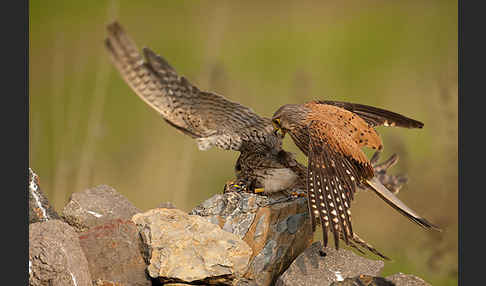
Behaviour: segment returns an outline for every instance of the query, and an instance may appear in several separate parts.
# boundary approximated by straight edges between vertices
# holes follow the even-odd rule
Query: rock
[[[397,286],[429,286],[432,285],[426,282],[422,279],[416,276],[408,274],[401,273],[397,273],[386,277],[386,279],[392,281]]]
[[[50,220],[51,219],[60,219],[60,218],[56,211],[52,207],[47,199],[41,190],[39,182],[39,178],[37,174],[29,167],[29,184],[28,188],[29,196],[29,224],[32,223]]]
[[[229,193],[215,195],[194,209],[189,213],[200,215],[209,221],[222,227],[222,229],[232,233],[243,239],[252,248],[253,252],[250,263],[250,268],[244,277],[254,281],[259,285],[271,285],[275,280],[292,262],[295,258],[311,244],[313,235],[308,214],[307,202],[305,198],[290,198],[281,194],[275,194],[270,197],[242,192],[227,192]]]
[[[65,286],[83,286],[92,285],[91,279],[88,267],[88,263],[79,243],[78,236],[73,228],[60,220],[50,220],[43,222],[33,223],[29,225],[29,285],[34,286],[40,285]]]
[[[240,278],[233,281],[233,286],[260,286],[253,280],[244,278]]]
[[[275,285],[281,286],[296,285],[294,286],[328,285],[335,281],[342,280],[345,278],[352,277],[363,274],[373,276],[378,276],[384,266],[384,262],[380,260],[375,261],[357,255],[349,250],[341,249],[338,251],[330,247],[322,250],[320,242],[315,242],[301,254],[296,259],[290,266],[278,279]]]
[[[330,286],[395,286],[395,284],[381,277],[375,277],[367,275],[361,275],[351,278],[345,278],[344,280],[331,283]]]
[[[141,253],[141,242],[136,225],[130,220],[125,220],[117,219],[105,223],[105,224],[93,227],[86,231],[79,233],[79,240],[88,262],[89,269],[92,279],[105,280],[117,283],[112,285],[148,286],[152,285],[150,279],[145,273],[146,265]],[[107,281],[104,285],[110,285]]]
[[[141,211],[129,202],[124,196],[120,194],[114,189],[106,185],[99,185],[99,186],[85,190],[81,192],[77,192],[72,194],[68,203],[63,210],[62,216],[65,221],[72,226],[79,232],[85,231],[94,226],[102,224],[114,219],[121,219],[130,220],[133,215]]]
[[[93,286],[128,286],[128,284],[124,284],[119,282],[115,282],[106,280],[99,279],[94,281],[93,282]]]
[[[233,279],[241,276],[248,270],[248,263],[252,253],[251,248],[234,234],[224,231],[218,226],[209,222],[200,216],[190,215],[178,209],[159,208],[150,210],[144,213],[137,214],[132,218],[139,230],[146,249],[144,253],[150,263],[147,269],[151,277],[159,279],[163,283],[194,283],[231,285]]]

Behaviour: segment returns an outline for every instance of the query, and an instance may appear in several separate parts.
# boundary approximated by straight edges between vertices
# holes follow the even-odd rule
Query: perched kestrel
[[[318,223],[322,224],[325,244],[327,244],[327,232],[330,219],[337,249],[339,238],[357,249],[356,244],[382,257],[387,258],[352,232],[349,209],[356,187],[367,182],[386,201],[401,212],[425,226],[432,225],[409,209],[384,187],[380,181],[396,191],[404,182],[401,177],[382,174],[398,159],[394,156],[381,165],[372,166],[377,160],[377,155],[370,162],[360,149],[363,145],[381,149],[381,141],[372,127],[379,125],[393,125],[411,127],[420,123],[398,114],[367,106],[334,101],[314,102],[303,105],[286,105],[279,109],[272,119],[259,116],[251,109],[212,92],[202,91],[176,72],[167,61],[148,48],[143,48],[143,56],[118,22],[107,25],[108,35],[105,41],[105,47],[113,63],[125,81],[140,98],[162,115],[165,121],[180,131],[196,139],[199,149],[206,150],[214,146],[224,149],[239,151],[240,155],[235,166],[237,182],[241,182],[252,191],[270,193],[294,189],[308,189],[307,193],[313,228]],[[308,168],[297,162],[293,154],[282,149],[282,140],[287,131],[299,147],[310,159]],[[284,134],[275,132],[275,128],[282,130]],[[315,184],[322,185],[319,192]],[[373,175],[380,172],[380,179]]]

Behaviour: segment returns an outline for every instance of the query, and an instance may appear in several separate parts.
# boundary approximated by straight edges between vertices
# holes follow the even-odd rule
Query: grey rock
[[[79,243],[77,234],[73,228],[60,220],[51,220],[43,222],[33,223],[29,225],[29,285],[36,286],[40,285],[59,286],[83,286],[92,285],[91,277],[89,272],[88,263]]]
[[[395,286],[395,284],[390,281],[385,279],[386,278],[379,277],[375,277],[367,275],[360,275],[355,277],[349,278],[345,278],[344,280],[340,281],[336,281],[330,284],[330,286]]]
[[[384,262],[380,260],[375,261],[357,255],[349,250],[341,249],[338,251],[331,247],[322,249],[320,242],[315,242],[307,249],[303,253],[299,255],[286,271],[279,277],[275,285],[280,286],[286,286],[291,285],[300,286],[323,285],[329,285],[333,282],[347,278],[357,276],[362,274],[372,276],[378,276],[384,266]]]
[[[432,285],[426,282],[422,279],[416,276],[408,274],[401,273],[397,273],[386,277],[386,279],[392,281],[397,286],[429,286]]]
[[[60,219],[60,218],[56,211],[53,209],[48,200],[41,190],[39,180],[39,176],[29,167],[29,183],[28,187],[29,199],[29,223],[32,223],[46,221],[52,219]]]
[[[190,213],[204,217],[208,221],[218,225],[242,239],[251,247],[253,251],[248,272],[243,276],[259,285],[271,285],[275,280],[312,241],[313,234],[308,216],[307,201],[303,198],[291,198],[283,194],[274,194],[270,196],[265,196],[243,192],[227,192],[229,193],[215,195],[193,209]]]
[[[137,226],[146,249],[144,253],[149,264],[147,269],[150,276],[158,279],[163,283],[193,283],[230,285],[235,278],[239,278],[247,271],[249,260],[252,254],[252,250],[247,244],[234,234],[224,231],[218,226],[209,222],[200,216],[190,215],[178,209],[171,209],[161,208],[134,215],[132,220]]]
[[[99,186],[85,190],[81,192],[77,192],[72,194],[68,203],[63,209],[62,216],[65,221],[72,226],[79,232],[85,231],[94,226],[102,224],[114,219],[122,219],[129,220],[134,214],[142,212],[137,208],[122,195],[120,194],[114,189],[106,185],[99,185]]]
[[[125,220],[117,219],[98,226],[93,227],[86,231],[79,233],[79,238],[80,244],[87,258],[89,269],[92,279],[105,281],[103,285],[111,285],[107,283],[117,283],[121,285],[140,286],[149,286],[152,284],[149,277],[145,274],[146,264],[141,253],[141,240],[136,225],[130,220]]]

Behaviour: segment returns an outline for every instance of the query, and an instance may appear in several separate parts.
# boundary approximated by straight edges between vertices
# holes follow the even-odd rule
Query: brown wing
[[[353,199],[357,183],[364,178],[373,177],[373,170],[370,164],[365,160],[366,158],[360,149],[358,145],[353,142],[343,141],[336,140],[336,136],[343,136],[342,130],[324,121],[313,120],[308,126],[309,141],[308,160],[308,196],[309,208],[311,212],[312,220],[319,218],[323,229],[323,235],[324,245],[327,246],[327,233],[330,229],[333,233],[336,248],[339,248],[339,235],[342,234],[346,243],[349,244],[349,239],[353,237],[353,232],[351,222],[350,204]]]
[[[347,110],[351,112],[356,114],[362,118],[369,124],[374,127],[377,126],[393,126],[409,128],[421,128],[425,125],[422,122],[412,119],[397,113],[375,107],[360,104],[337,101],[330,101],[326,100],[324,101],[315,101],[318,103],[328,105],[336,106]]]
[[[368,159],[360,149],[362,147],[368,147],[374,149],[382,149],[382,143],[381,139],[374,129],[363,119],[357,115],[349,111],[342,108],[330,105],[318,104],[311,102],[305,105],[312,110],[307,116],[308,122],[315,120],[318,121],[327,122],[329,127],[326,130],[331,144],[339,151],[343,154],[347,154],[359,162],[367,162]]]
[[[144,58],[140,53],[134,43],[118,23],[115,22],[107,26],[108,34],[104,44],[113,63],[125,81],[139,97],[160,114],[171,125],[186,134],[197,139],[199,148],[204,150],[214,146],[225,149],[240,150],[244,148],[254,149],[272,147],[279,144],[279,140],[273,133],[273,129],[270,120],[259,116],[249,108],[213,93],[201,91],[184,77],[178,75],[168,62],[147,48],[143,50]]]

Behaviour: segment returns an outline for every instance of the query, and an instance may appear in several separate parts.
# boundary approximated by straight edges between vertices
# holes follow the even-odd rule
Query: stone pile
[[[67,204],[59,215],[52,208],[40,189],[38,177],[32,170],[29,181],[29,285],[117,286],[182,285],[236,285],[240,286],[299,285],[429,285],[418,277],[401,273],[384,278],[379,276],[384,263],[359,256],[348,250],[321,249],[319,243],[312,243],[313,235],[307,213],[306,198],[277,195],[269,197],[241,192],[232,192],[215,195],[202,203],[188,213],[178,209],[170,203],[162,203],[159,207],[143,212],[131,204],[125,197],[109,186],[103,185],[72,194]]]

